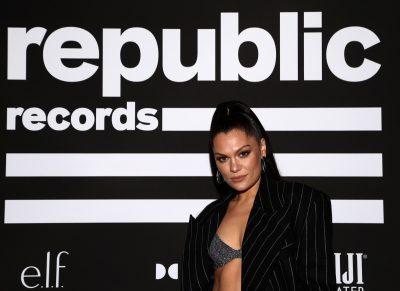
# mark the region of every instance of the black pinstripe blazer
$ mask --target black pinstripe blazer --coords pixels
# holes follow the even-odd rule
[[[332,221],[330,200],[327,194],[302,183],[285,181],[277,181],[268,176],[262,175],[259,190],[254,201],[245,230],[242,247],[242,259],[241,290],[335,290],[334,257],[332,246]],[[213,262],[208,252],[210,243],[222,220],[227,209],[228,203],[234,196],[233,190],[227,196],[218,199],[206,206],[196,218],[190,215],[187,230],[185,246],[181,259],[181,266],[179,270],[180,291],[202,290],[211,290],[214,282],[214,275]]]

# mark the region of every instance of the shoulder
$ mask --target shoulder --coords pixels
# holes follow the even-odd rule
[[[288,200],[291,205],[292,211],[292,222],[297,232],[301,232],[307,221],[323,221],[318,218],[324,217],[327,223],[331,221],[331,202],[328,194],[320,189],[311,186],[307,184],[295,181],[281,181],[280,189],[284,189],[283,193],[283,197]]]
[[[311,203],[315,203],[321,206],[329,202],[330,202],[330,198],[328,194],[322,190],[304,183],[295,181],[282,180],[278,182],[278,189],[280,190],[281,196],[284,201],[290,201],[291,205],[297,207],[305,207]]]

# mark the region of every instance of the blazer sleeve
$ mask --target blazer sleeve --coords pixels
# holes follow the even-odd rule
[[[211,290],[212,284],[211,285],[212,276],[209,267],[209,263],[207,260],[206,245],[203,234],[202,234],[197,221],[192,215],[190,215],[186,235],[183,253],[181,259],[182,264],[179,271],[180,287],[180,291],[196,291],[194,290],[202,291]]]
[[[296,289],[301,290],[309,290],[330,291],[336,290],[336,285],[334,259],[334,255],[332,243],[332,215],[330,198],[327,194],[315,189],[311,189],[311,195],[307,199],[303,199],[302,203],[304,208],[305,216],[305,220],[300,230],[297,247],[296,266],[298,277]]]

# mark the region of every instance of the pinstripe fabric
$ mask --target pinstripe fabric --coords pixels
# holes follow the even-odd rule
[[[335,290],[334,259],[332,244],[332,226],[331,205],[328,195],[316,189],[301,183],[288,181],[276,181],[267,176],[262,176],[260,187],[253,204],[244,234],[242,249],[242,272],[241,276],[242,290]],[[235,196],[233,191],[226,196],[218,199],[206,206],[196,218],[190,215],[180,271],[180,291],[199,290],[211,290],[214,282],[213,263],[208,254],[209,245],[224,216],[229,202]]]

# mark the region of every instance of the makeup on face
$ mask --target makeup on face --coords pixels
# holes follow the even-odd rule
[[[214,138],[213,145],[214,156],[217,167],[227,184],[234,189],[241,192],[246,191],[256,184],[261,174],[261,157],[262,147],[253,136],[249,136],[242,129],[233,129],[225,133],[223,132],[217,134]]]

